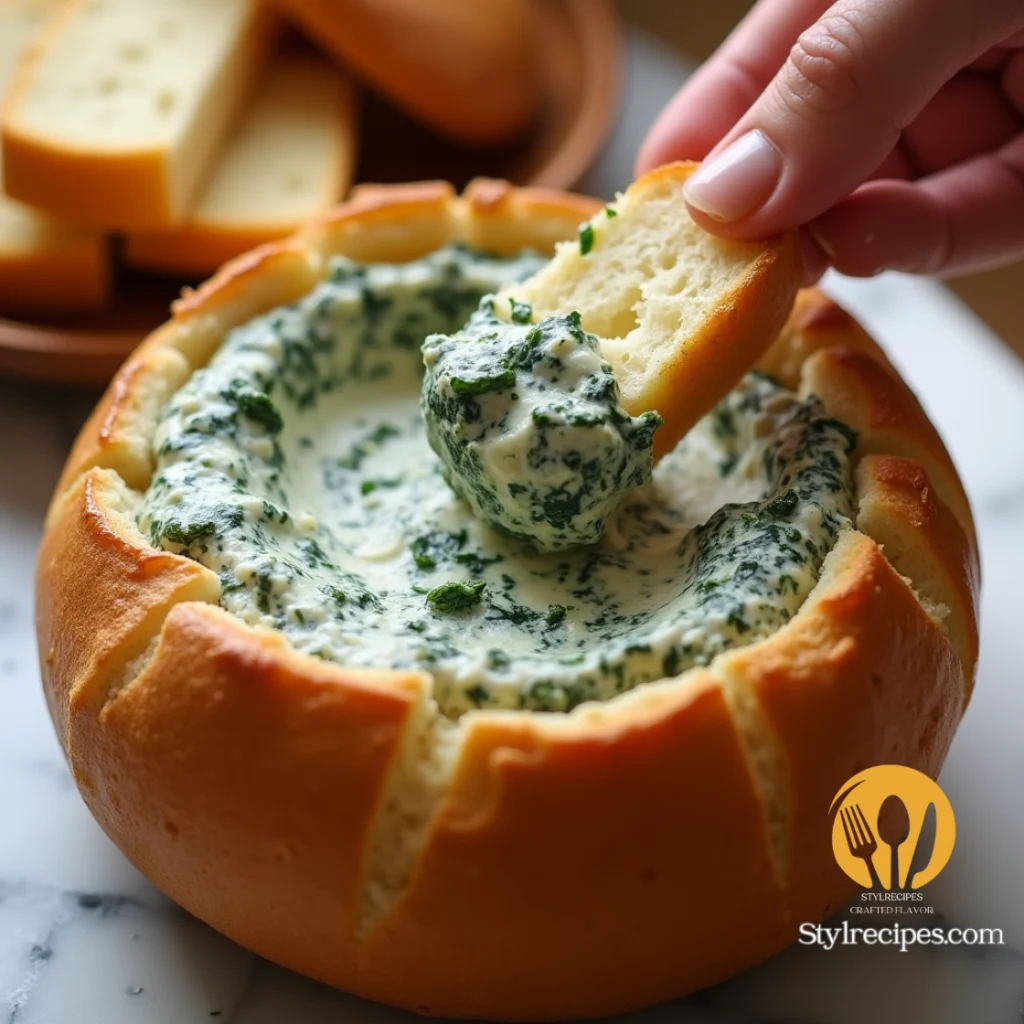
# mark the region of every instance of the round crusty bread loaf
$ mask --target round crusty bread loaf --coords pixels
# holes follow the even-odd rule
[[[278,0],[280,7],[330,53],[398,105],[424,123],[459,142],[478,145],[505,142],[526,128],[536,113],[540,97],[535,14],[530,0],[429,0]]]
[[[970,693],[976,657],[978,563],[970,512],[951,460],[915,399],[864,331],[818,292],[803,292],[785,329],[760,364],[794,388],[819,394],[830,412],[856,428],[857,521],[828,555],[816,589],[784,629],[686,673],[565,714],[475,711],[453,724],[439,722],[425,673],[355,669],[298,654],[280,634],[253,629],[218,607],[219,579],[195,561],[152,548],[135,527],[133,511],[152,473],[154,424],[163,402],[211,355],[228,328],[311,290],[333,252],[364,260],[408,260],[455,239],[497,252],[550,248],[596,208],[590,200],[478,181],[460,198],[443,184],[367,189],[304,235],[242,257],[176,305],[172,320],[153,334],[123,367],[77,441],[54,498],[39,559],[36,613],[44,684],[55,725],[86,803],[113,841],[160,889],[213,927],[276,962],[364,996],[426,1013],[505,1020],[603,1016],[683,994],[739,971],[792,942],[802,921],[819,921],[848,899],[853,887],[832,858],[828,806],[840,784],[868,765],[899,762],[936,776]]]

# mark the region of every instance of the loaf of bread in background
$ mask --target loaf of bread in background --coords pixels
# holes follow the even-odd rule
[[[282,54],[275,59],[230,138],[200,198],[180,228],[128,235],[124,250],[126,262],[138,268],[200,276],[211,273],[225,261],[257,245],[290,234],[301,223],[342,198],[352,181],[356,149],[355,91],[344,71],[325,59],[306,52]]]
[[[64,0],[60,13],[53,19],[15,75],[2,126],[7,191],[12,197],[73,222],[117,230],[166,228],[182,223],[264,63],[273,34],[274,19],[260,0]]]
[[[109,288],[108,249],[106,240],[97,232],[63,226],[8,198],[0,191],[0,309],[75,308],[98,306],[106,300]],[[0,104],[22,51],[57,7],[57,0],[0,0]],[[3,185],[2,164],[0,164],[0,190]]]
[[[536,112],[540,96],[530,0],[276,0],[282,10],[324,47],[402,109],[444,135],[468,144],[492,144],[508,140],[527,126]]]

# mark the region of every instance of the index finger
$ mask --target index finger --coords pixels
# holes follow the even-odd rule
[[[638,174],[666,162],[679,159],[702,159],[721,140],[764,90],[782,66],[797,38],[831,6],[830,0],[760,0],[711,58],[695,72],[659,115],[641,147],[636,166]]]

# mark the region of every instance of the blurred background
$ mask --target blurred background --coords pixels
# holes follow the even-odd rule
[[[485,4],[411,0],[274,0],[262,9],[251,0],[218,0],[234,17],[215,27],[202,0],[107,0],[78,7],[95,12],[64,29],[66,54],[53,39],[65,0],[6,0],[0,7],[0,99],[4,99],[2,178],[8,196],[0,199],[0,375],[100,387],[144,334],[162,321],[179,289],[202,280],[227,258],[282,235],[367,182],[445,178],[460,186],[478,174],[608,196],[630,182],[636,149],[656,114],[698,62],[709,56],[751,6],[750,0],[493,0]],[[1018,355],[1024,356],[1024,319],[1019,315],[1024,263],[949,283]],[[193,179],[176,209],[165,209],[144,198],[153,183],[103,148],[116,135],[117,146],[162,152],[167,168],[186,167]],[[188,83],[171,74],[182,57],[193,62]],[[67,57],[78,46],[91,52],[81,71]],[[235,79],[230,104],[224,97],[218,73]],[[233,46],[245,54],[244,68],[225,57]],[[200,41],[219,32],[224,37],[204,54]],[[193,141],[203,131],[215,141],[201,152]]]

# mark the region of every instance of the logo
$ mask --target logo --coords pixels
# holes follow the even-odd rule
[[[799,943],[831,950],[860,945],[894,947],[902,953],[915,946],[1004,946],[1003,928],[951,926],[922,918],[935,914],[920,890],[944,869],[953,850],[956,827],[952,807],[942,790],[926,775],[902,765],[882,765],[867,769],[850,778],[834,798],[828,814],[834,854],[839,867],[865,890],[846,909],[844,919],[827,923],[809,921],[799,924]]]
[[[933,780],[915,769],[898,765],[880,765],[862,771],[847,781],[835,797],[830,808],[833,851],[839,867],[852,879],[864,888],[877,892],[906,893],[916,892],[940,873],[949,860],[955,841],[955,818],[949,800]]]

